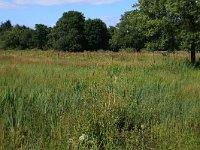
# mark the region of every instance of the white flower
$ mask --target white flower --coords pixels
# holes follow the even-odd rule
[[[87,140],[88,138],[89,137],[85,134],[83,134],[79,137],[79,141],[82,142]]]

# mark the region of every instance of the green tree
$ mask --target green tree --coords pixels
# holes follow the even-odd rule
[[[4,40],[3,42],[4,33],[5,33],[10,30],[12,29],[12,25],[10,21],[8,19],[6,22],[2,22],[0,26],[0,49],[4,49]]]
[[[4,32],[8,31],[12,28],[12,24],[11,24],[10,20],[6,20],[8,21],[1,23],[0,28],[0,35]]]
[[[5,33],[3,37],[3,41],[4,45],[3,44],[4,49],[24,49],[33,48],[33,35],[34,31],[31,29],[24,26],[15,25],[17,26],[14,27],[9,31]]]
[[[140,49],[144,47],[145,37],[142,32],[141,33],[138,27],[142,25],[141,19],[139,17],[139,11],[135,10],[132,11],[126,12],[123,16],[122,14],[121,20],[119,24],[117,24],[117,28],[115,29],[114,33],[110,42],[111,46],[113,49],[128,48],[134,48],[138,51],[140,51]]]
[[[109,49],[113,51],[118,51],[118,50],[113,43],[112,38],[113,38],[115,33],[117,29],[117,28],[113,26],[109,26],[108,30],[109,34]]]
[[[50,34],[51,29],[45,25],[41,24],[36,24],[35,26],[34,37],[33,37],[35,48],[42,49],[43,49],[47,48],[48,36],[49,32]]]
[[[33,38],[34,30],[29,28],[25,28],[21,30],[19,37],[19,43],[18,48],[21,49],[31,49],[35,48],[34,45]]]
[[[180,0],[167,0],[166,5],[167,9],[169,12],[169,18],[176,24],[178,28],[177,30],[179,34],[180,40],[180,45],[182,49],[189,50],[191,51],[191,61],[193,64],[196,63],[196,49],[197,51],[200,47],[200,0],[181,0],[181,3]]]
[[[49,36],[49,45],[53,47],[54,49],[66,51],[71,51],[76,52],[85,50],[84,49],[84,44],[85,42],[83,32],[84,25],[85,19],[82,13],[74,11],[71,11],[64,13],[62,17],[60,18],[56,24],[56,25],[52,30],[51,34]]]
[[[177,49],[176,36],[176,31],[175,33],[176,28],[169,18],[169,16],[168,18],[169,13],[166,8],[166,0],[139,0],[137,6],[136,4],[136,8],[139,8],[139,13],[138,17],[141,21],[142,20],[141,24],[138,24],[139,31],[145,36],[147,40],[145,43],[145,47],[149,50],[155,51],[156,50],[173,50]]]
[[[114,33],[117,28],[113,26],[109,26],[108,31],[110,35],[110,39],[114,34]]]
[[[109,33],[106,25],[102,20],[98,19],[93,19],[95,20],[89,19],[85,22],[84,29],[84,33],[87,44],[87,50],[95,50],[95,51],[100,49],[104,49],[104,50],[108,49],[109,43]]]
[[[166,50],[183,49],[191,51],[191,62],[194,63],[196,62],[196,55],[195,51],[199,48],[200,42],[200,0],[139,0],[135,7],[139,9],[140,17],[144,18],[145,23],[140,27],[149,41],[145,44],[147,48],[153,50]]]

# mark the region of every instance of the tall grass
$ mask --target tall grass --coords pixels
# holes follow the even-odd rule
[[[69,53],[43,52],[39,51],[31,52],[13,51],[7,52],[0,52],[0,149],[44,149],[48,150],[53,149],[141,149],[149,150],[158,149],[199,149],[200,145],[200,71],[186,64],[185,61],[186,54],[177,54],[166,58],[158,54],[154,57],[157,62],[153,63],[151,54],[147,53],[142,54],[120,53],[78,53],[80,54]]]

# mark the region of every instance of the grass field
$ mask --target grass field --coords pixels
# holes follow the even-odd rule
[[[51,150],[58,149],[62,150],[71,149],[96,150],[100,149],[105,150],[169,150],[198,150],[200,147],[200,69],[194,68],[187,63],[188,53],[178,53],[167,56],[156,54],[154,64],[151,52],[138,54],[130,53],[113,53],[109,52],[85,53],[65,53],[34,51],[0,51],[0,149],[5,150]]]

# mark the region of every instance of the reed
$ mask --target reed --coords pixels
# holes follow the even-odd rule
[[[48,150],[59,149],[134,149],[156,150],[171,149],[199,149],[200,145],[200,74],[199,70],[187,64],[185,60],[187,57],[187,53],[178,53],[165,57],[160,54],[155,54],[155,63],[153,63],[151,53],[145,53],[138,54],[132,53],[117,53],[105,52],[91,53],[87,52],[83,53],[64,53],[36,51],[5,51],[0,53],[0,149],[18,149],[22,150],[31,149],[44,149]]]

